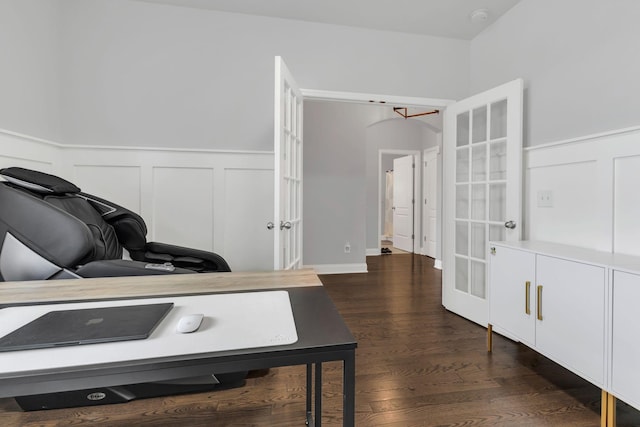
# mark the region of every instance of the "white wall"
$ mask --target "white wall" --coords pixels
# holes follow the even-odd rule
[[[366,271],[366,258],[367,185],[366,161],[367,145],[366,134],[367,126],[385,117],[385,110],[381,107],[336,102],[304,101],[304,171],[303,182],[304,200],[303,213],[304,219],[303,244],[304,248],[303,261],[305,265],[313,265],[320,271],[336,271],[337,267],[351,271]],[[351,253],[344,253],[345,242],[350,242]]]
[[[2,0],[0,6],[0,128],[5,128],[43,138],[58,140],[61,135],[60,95],[59,26],[59,0]]]
[[[60,48],[52,50],[59,59],[62,135],[57,140],[70,144],[263,150],[272,149],[273,119],[273,56],[282,55],[302,88],[458,99],[468,93],[469,42],[465,41],[210,11],[124,0],[60,0]],[[7,129],[33,134],[30,128],[15,129],[14,120],[3,125]],[[0,38],[8,36],[0,27]],[[6,0],[15,4],[23,0]]]
[[[638,125],[640,121],[640,56],[637,51],[640,29],[638,18],[640,14],[640,2],[633,0],[600,1],[596,0],[523,0],[471,42],[470,58],[471,62],[470,93],[476,93],[518,77],[524,78],[526,86],[525,105],[525,146],[531,146]]]

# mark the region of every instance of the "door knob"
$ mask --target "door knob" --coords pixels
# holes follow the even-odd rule
[[[508,221],[504,223],[505,228],[511,229],[515,229],[516,227],[516,223],[513,221]]]
[[[275,226],[273,222],[272,223],[271,221],[267,223],[267,228],[268,230],[272,230]]]
[[[285,222],[281,221],[280,226],[280,230],[287,229],[291,229],[292,226],[290,222]]]

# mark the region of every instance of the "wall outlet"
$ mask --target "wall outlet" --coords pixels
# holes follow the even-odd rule
[[[550,190],[541,190],[537,192],[537,206],[540,207],[553,207],[553,192]]]
[[[350,243],[348,242],[346,242],[344,248],[344,252],[346,253],[350,253],[351,249]]]

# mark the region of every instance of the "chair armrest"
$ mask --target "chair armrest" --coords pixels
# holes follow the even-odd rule
[[[173,245],[156,242],[148,242],[144,251],[134,251],[130,253],[132,259],[139,261],[157,263],[163,263],[167,262],[171,263],[176,267],[188,269],[197,272],[230,272],[231,270],[225,259],[216,253]]]
[[[75,273],[84,278],[111,277],[134,276],[162,275],[171,274],[192,274],[192,270],[181,268],[168,269],[164,268],[153,268],[152,263],[124,260],[102,260],[88,263],[77,269]]]

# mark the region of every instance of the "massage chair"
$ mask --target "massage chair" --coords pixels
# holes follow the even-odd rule
[[[143,219],[135,213],[114,203],[83,192],[75,185],[61,178],[40,172],[16,167],[0,169],[0,175],[6,182],[0,182],[0,281],[15,281],[173,274],[200,272],[231,272],[226,260],[214,253],[167,244],[146,241],[147,228]]]
[[[159,275],[231,271],[226,261],[219,254],[167,244],[146,241],[147,228],[144,221],[138,214],[111,202],[83,192],[75,185],[59,177],[36,171],[15,167],[0,170],[0,217],[0,281],[54,280],[105,277]],[[243,385],[247,372],[192,378],[170,383],[141,384],[31,396],[16,397],[16,401],[24,410],[45,409],[122,402],[138,398],[233,387]],[[105,396],[97,401],[88,396]]]

